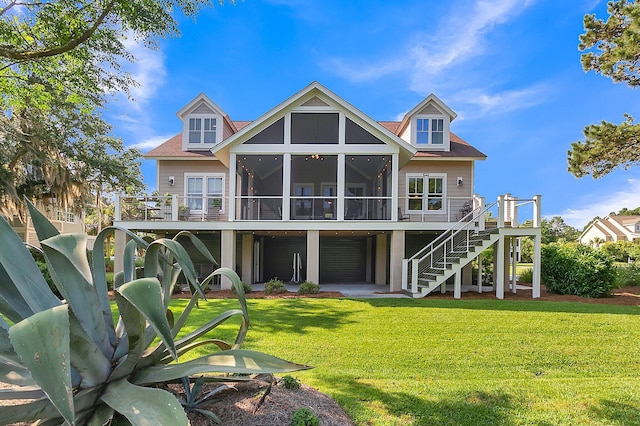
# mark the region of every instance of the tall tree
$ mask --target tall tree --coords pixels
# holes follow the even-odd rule
[[[123,62],[136,60],[125,47],[126,38],[131,38],[151,48],[157,48],[157,38],[179,35],[174,10],[181,10],[186,16],[194,16],[203,7],[211,5],[216,0],[146,0],[142,2],[131,0],[58,0],[44,1],[0,0],[0,124],[0,213],[13,214],[21,196],[51,195],[68,205],[79,207],[87,200],[90,191],[100,199],[100,192],[108,188],[140,185],[139,152],[123,148],[122,142],[110,136],[111,128],[101,119],[101,112],[109,95],[119,91],[127,93],[136,83],[122,68]]]
[[[609,18],[605,21],[597,18],[591,13],[584,17],[585,33],[580,36],[579,49],[584,52],[581,58],[584,71],[594,71],[610,78],[615,82],[625,83],[631,87],[640,86],[640,4],[635,0],[613,0],[608,3]],[[571,148],[568,152],[568,170],[578,178],[590,174],[594,178],[598,178],[609,173],[616,168],[621,167],[625,169],[640,163],[640,125],[635,123],[633,117],[625,114],[626,119],[620,124],[603,121],[599,124],[588,125],[584,129],[585,140],[572,143]]]

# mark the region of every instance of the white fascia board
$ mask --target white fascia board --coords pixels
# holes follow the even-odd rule
[[[457,117],[457,113],[456,113],[434,94],[432,92],[424,99],[408,112],[404,116],[398,128],[398,132],[402,133],[407,126],[411,120],[411,118],[421,110],[428,104],[432,102],[436,105],[438,109],[442,111],[450,117],[450,123]]]
[[[223,117],[228,116],[219,106],[203,93],[200,93],[192,100],[175,114],[182,120],[185,115],[189,113],[189,111],[193,108],[199,103],[203,101],[213,110],[218,114],[219,114]]]
[[[366,123],[365,127],[374,135],[393,142],[402,148],[405,152],[404,156],[408,161],[418,150],[394,134],[328,89],[317,82],[314,82],[276,106],[230,137],[210,149],[215,154],[219,153],[224,154],[228,153],[229,147],[238,141],[252,136],[290,112],[295,110],[299,105],[316,96],[330,104],[337,105],[342,112],[357,118],[356,122],[360,125]],[[239,147],[235,147],[233,152],[242,152]],[[324,112],[328,108],[322,108]]]

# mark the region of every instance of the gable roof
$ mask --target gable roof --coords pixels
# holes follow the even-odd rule
[[[458,115],[435,95],[436,94],[431,93],[424,99],[408,112],[404,116],[396,130],[396,134],[402,133],[410,123],[412,117],[424,109],[430,104],[435,104],[436,108],[441,111],[445,114],[449,116],[451,123]]]
[[[191,112],[201,104],[203,103],[213,111],[218,114],[224,116],[228,115],[214,102],[207,96],[203,93],[200,93],[193,99],[177,112],[176,115],[182,120],[184,116]]]
[[[143,155],[147,159],[202,159],[215,157],[213,153],[209,150],[201,151],[183,151],[182,144],[181,133],[179,133]],[[462,158],[470,158],[478,160],[484,160],[487,156],[453,133],[451,133],[451,147],[449,152],[441,151],[420,151],[416,152],[413,158],[420,158],[424,159],[429,158],[449,158],[453,159]],[[378,122],[382,126],[393,133],[399,126],[400,121],[392,122]],[[236,128],[240,130],[249,125],[252,121],[234,121],[233,123]]]
[[[398,144],[400,148],[402,165],[411,158],[420,159],[465,159],[484,160],[487,156],[483,153],[454,134],[450,132],[450,151],[419,151],[413,146],[399,137],[403,129],[408,123],[412,115],[422,110],[430,104],[434,104],[453,119],[458,115],[432,93],[405,115],[402,121],[383,121],[377,122],[317,82],[312,83],[287,99],[254,121],[232,121],[215,103],[202,93],[197,96],[177,113],[178,117],[182,118],[202,102],[218,113],[223,115],[225,121],[233,131],[231,135],[214,146],[212,150],[196,151],[183,151],[181,140],[181,134],[176,135],[144,155],[146,159],[205,159],[216,157],[223,159],[228,158],[229,146],[238,143],[241,139],[246,140],[279,119],[282,113],[299,105],[310,106],[326,106],[332,104],[350,112],[353,117],[357,118],[371,131],[375,133],[383,140]]]
[[[224,164],[228,165],[229,157],[229,150],[231,146],[241,143],[279,119],[288,111],[309,102],[319,106],[318,102],[337,107],[350,113],[352,117],[356,118],[367,127],[366,130],[373,134],[386,143],[392,143],[399,146],[400,158],[400,164],[404,164],[416,153],[417,149],[377,122],[319,83],[314,81],[310,84],[275,107],[233,135],[215,145],[211,150]]]

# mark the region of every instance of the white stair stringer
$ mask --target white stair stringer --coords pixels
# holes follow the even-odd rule
[[[481,254],[485,250],[490,247],[502,237],[497,229],[482,231],[472,235],[468,243],[465,241],[451,250],[447,250],[446,257],[446,262],[440,261],[433,267],[428,267],[418,273],[418,292],[413,292],[409,294],[414,298],[421,298],[426,296],[434,290],[445,284],[448,279],[460,271],[467,265]]]

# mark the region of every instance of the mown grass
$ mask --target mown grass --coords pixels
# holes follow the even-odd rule
[[[312,370],[294,374],[303,382],[331,395],[358,425],[640,425],[640,330],[639,307],[531,301],[373,299],[369,300],[332,299],[253,299],[248,301],[252,325],[243,347],[263,351],[293,361],[316,366]],[[219,312],[237,306],[234,300],[213,300],[202,303],[189,322],[195,326]],[[234,324],[226,324],[214,332],[216,337],[232,339]],[[176,307],[187,302],[175,301]]]

